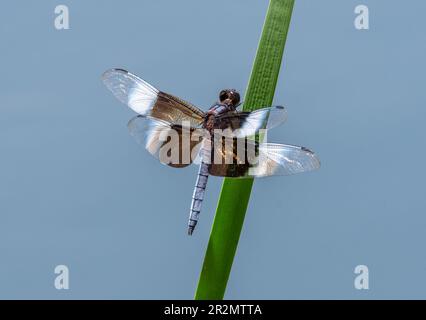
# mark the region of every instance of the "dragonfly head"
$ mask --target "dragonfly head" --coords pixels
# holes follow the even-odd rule
[[[234,89],[225,89],[221,91],[219,95],[219,99],[221,104],[225,104],[233,107],[237,107],[240,101],[240,96],[238,92]]]

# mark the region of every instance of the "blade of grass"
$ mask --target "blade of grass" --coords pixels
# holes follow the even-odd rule
[[[222,188],[212,229],[196,293],[194,299],[223,299],[245,216],[254,179],[231,179],[225,178]],[[295,0],[270,0],[267,13],[244,101],[244,111],[251,111],[264,106],[271,106],[279,72],[286,39]]]

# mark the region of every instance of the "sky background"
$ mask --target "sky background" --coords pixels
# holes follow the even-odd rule
[[[178,170],[162,166],[131,138],[125,126],[134,113],[112,96],[100,80],[101,73],[112,67],[126,68],[162,90],[172,93],[206,109],[216,100],[220,89],[230,87],[245,92],[267,8],[267,1],[130,1],[15,1],[3,2],[0,14],[1,57],[0,97],[0,298],[7,299],[192,299],[196,287],[222,182],[220,178],[210,178],[200,220],[193,237],[186,236],[187,220],[197,167]],[[345,299],[426,298],[426,197],[425,106],[426,44],[424,40],[426,3],[419,0],[406,1],[296,0],[274,103],[287,106],[289,117],[286,124],[270,131],[269,141],[302,145],[314,150],[323,162],[320,171],[293,176],[262,179],[255,183],[225,299]],[[71,30],[58,31],[54,27],[54,8],[60,4],[69,5]],[[359,31],[354,28],[354,7],[364,3],[370,8],[370,30]],[[67,265],[70,272],[70,289],[60,291],[54,288],[54,267],[61,264]],[[370,290],[354,289],[354,268],[361,264],[369,266]]]

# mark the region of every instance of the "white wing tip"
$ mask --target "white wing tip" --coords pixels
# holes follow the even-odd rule
[[[107,70],[102,74],[101,79],[105,81],[105,79],[108,79],[111,74],[118,73],[122,73],[126,74],[130,73],[126,70],[121,68],[112,68]]]
[[[319,158],[316,154],[316,153],[309,149],[305,147],[300,147],[302,151],[304,151],[308,153],[312,159],[313,164],[314,164],[311,170],[316,170],[320,168],[321,167],[321,163]]]
[[[154,87],[145,81],[124,69],[118,68],[113,68],[104,72],[102,76],[102,81],[106,86],[122,103],[126,104],[134,111],[140,114],[145,115],[149,114],[149,113],[155,104],[157,99],[158,90]]]

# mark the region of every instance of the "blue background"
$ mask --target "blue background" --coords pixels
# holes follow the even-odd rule
[[[0,298],[69,298],[192,299],[196,286],[222,181],[211,177],[200,222],[193,237],[186,236],[186,224],[197,167],[175,170],[161,165],[129,137],[126,125],[133,113],[112,96],[99,80],[102,72],[111,67],[127,68],[161,89],[179,96],[205,109],[214,102],[220,89],[230,87],[245,91],[267,8],[266,1],[67,1],[19,1],[4,2],[0,14],[1,57],[0,96]],[[425,1],[385,1],[297,0],[295,7],[274,103],[287,105],[289,116],[287,124],[270,132],[269,141],[303,145],[316,151],[323,164],[319,171],[296,176],[261,179],[255,184],[226,295],[227,299],[358,298],[426,298],[426,255],[424,251],[426,219],[426,198],[424,194],[426,153],[424,149],[426,92],[424,88],[426,66]],[[359,31],[354,28],[354,7],[366,3],[370,10],[370,31]],[[57,31],[54,27],[54,7],[65,3],[70,9],[70,30]],[[366,264],[370,271],[370,290],[359,291],[354,288],[354,267]],[[70,290],[56,291],[54,268],[60,264],[68,265],[70,272]]]

